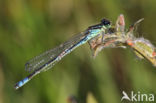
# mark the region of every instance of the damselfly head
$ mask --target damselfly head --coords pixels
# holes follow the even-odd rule
[[[104,26],[110,26],[111,24],[111,22],[110,21],[106,19],[102,19],[101,22]]]
[[[97,29],[106,28],[104,29],[109,28],[111,27],[111,22],[110,21],[106,19],[102,19],[101,22],[101,23],[94,25],[93,25],[87,28],[90,29]]]

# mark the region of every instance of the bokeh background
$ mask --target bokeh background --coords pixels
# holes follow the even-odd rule
[[[14,84],[29,74],[24,70],[26,61],[39,54],[58,45],[71,37],[84,30],[89,26],[98,23],[103,18],[107,18],[114,23],[118,15],[122,12],[125,16],[127,27],[140,18],[146,18],[141,24],[138,29],[137,37],[143,37],[149,39],[155,46],[156,44],[156,4],[156,0],[0,0],[0,103],[68,103],[68,97],[75,96],[79,103],[120,103],[123,90],[130,94],[131,91],[145,93],[149,94],[150,93],[156,94],[156,84],[155,80],[156,76],[156,68],[152,64],[145,60],[141,61],[133,54],[131,49],[105,49],[94,59],[92,58],[90,49],[88,44],[83,45],[64,58],[50,70],[39,75],[34,78],[27,84],[18,90],[13,89]]]

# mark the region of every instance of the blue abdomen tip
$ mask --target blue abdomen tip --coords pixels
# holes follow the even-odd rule
[[[17,83],[16,82],[15,89],[17,89],[21,87],[29,81],[29,78],[27,77],[25,78]]]

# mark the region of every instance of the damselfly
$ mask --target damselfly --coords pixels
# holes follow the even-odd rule
[[[22,80],[17,83],[16,82],[15,89],[17,89],[21,87],[29,81],[35,76],[41,72],[45,71],[51,68],[66,55],[68,54],[76,48],[83,44],[84,44],[89,41],[97,37],[101,36],[103,38],[106,34],[106,33],[111,26],[111,24],[109,20],[103,19],[99,24],[88,27],[85,31],[80,33],[64,43],[55,48],[45,52],[40,55],[35,57],[26,63],[25,68],[28,71],[32,72],[31,74],[26,77]],[[103,40],[102,38],[101,40]]]

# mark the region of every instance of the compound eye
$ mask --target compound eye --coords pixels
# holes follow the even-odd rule
[[[111,24],[111,22],[110,21],[106,19],[102,19],[101,22],[103,25],[107,25],[106,26]]]

